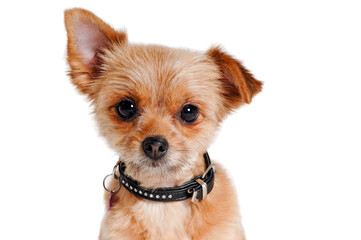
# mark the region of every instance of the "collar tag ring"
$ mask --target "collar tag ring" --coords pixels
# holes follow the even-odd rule
[[[108,189],[106,186],[106,182],[107,178],[114,176],[114,174],[109,174],[107,175],[106,175],[103,181],[103,186],[106,191],[110,193],[114,193],[118,191],[119,190],[121,186],[120,181],[118,181],[118,185],[116,189],[112,190]]]

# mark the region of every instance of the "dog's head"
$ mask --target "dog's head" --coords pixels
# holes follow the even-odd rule
[[[65,11],[65,22],[68,35],[68,46],[67,51],[70,68],[69,74],[74,84],[80,92],[87,95],[94,105],[94,112],[101,134],[126,164],[129,175],[146,185],[151,186],[163,183],[175,184],[192,174],[198,166],[203,166],[202,156],[211,142],[219,124],[226,115],[244,103],[250,103],[253,96],[261,90],[261,82],[257,80],[236,60],[216,46],[204,53],[153,45],[129,44],[125,32],[116,31],[90,12],[79,8]]]

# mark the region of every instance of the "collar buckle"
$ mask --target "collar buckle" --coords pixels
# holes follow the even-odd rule
[[[207,198],[208,192],[207,183],[203,181],[211,169],[212,169],[214,173],[216,172],[214,164],[210,164],[206,170],[201,177],[202,178],[196,179],[196,182],[202,186],[202,188],[197,191],[193,191],[192,200],[193,203],[195,203],[199,202],[199,199],[197,198],[199,191],[202,191],[202,196],[201,200],[205,200]]]
[[[196,203],[200,200],[196,197],[198,196],[198,193],[201,189],[202,193],[202,197],[201,200],[205,200],[208,194],[207,185],[207,183],[206,183],[200,179],[196,179],[196,182],[202,186],[202,188],[197,191],[194,191],[192,197],[192,202],[195,203]]]
[[[204,179],[210,170],[213,169],[213,172],[216,173],[216,169],[214,164],[212,164],[214,163],[210,164],[204,173],[201,178]]]

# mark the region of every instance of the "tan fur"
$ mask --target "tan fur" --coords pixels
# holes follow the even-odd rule
[[[261,90],[261,83],[257,80],[235,59],[217,47],[203,53],[154,45],[129,44],[125,32],[117,32],[90,12],[78,8],[65,11],[65,22],[68,35],[68,60],[70,67],[70,76],[74,84],[80,91],[88,96],[94,106],[94,112],[101,134],[118,154],[127,167],[126,174],[141,183],[143,187],[153,188],[178,186],[204,172],[205,166],[202,156],[209,146],[220,123],[227,114],[244,103],[250,103],[253,96]],[[136,197],[122,187],[112,198],[111,211],[106,213],[103,220],[99,239],[103,240],[114,239],[151,240],[170,239],[243,239],[243,231],[241,224],[236,195],[233,187],[222,168],[218,165],[214,189],[205,200],[193,205],[190,200],[168,203],[153,202]],[[156,162],[147,158],[142,150],[141,143],[147,136],[163,136],[169,142],[169,150],[163,158]],[[116,104],[124,98],[132,98],[139,109],[139,115],[133,121],[124,121],[116,113]],[[184,105],[190,103],[196,105],[200,111],[197,120],[191,124],[186,124],[179,119],[179,112]],[[104,199],[108,200],[107,192]]]

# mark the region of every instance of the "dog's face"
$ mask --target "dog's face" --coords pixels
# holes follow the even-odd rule
[[[115,31],[90,12],[78,9],[65,11],[65,19],[68,36],[68,59],[72,81],[81,92],[87,95],[94,105],[94,111],[101,135],[105,137],[109,144],[121,157],[126,164],[128,174],[139,181],[150,186],[163,182],[172,181],[171,185],[187,176],[198,166],[203,164],[202,156],[209,145],[219,124],[226,115],[244,103],[249,103],[252,97],[261,90],[261,82],[257,81],[239,62],[217,48],[212,48],[205,53],[201,53],[152,45],[139,45],[129,44],[125,33]]]
[[[117,46],[110,50],[105,50],[106,59],[103,64],[103,72],[97,81],[102,83],[94,100],[95,114],[101,133],[108,141],[111,147],[118,152],[128,168],[136,169],[133,174],[137,178],[152,173],[158,175],[175,174],[194,165],[200,154],[205,152],[220,120],[219,115],[221,108],[220,82],[213,81],[219,77],[218,68],[204,55],[181,50],[175,50],[163,47],[153,46],[125,45],[127,46]]]

